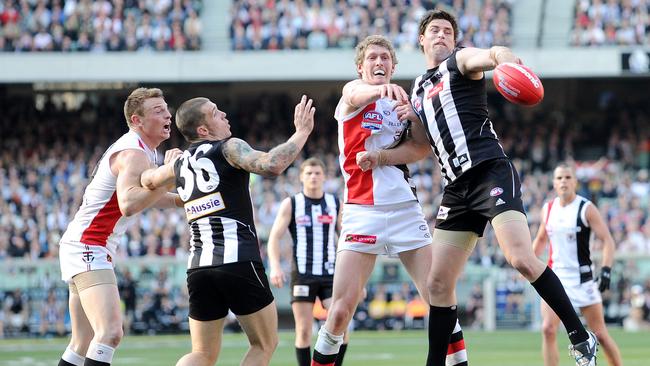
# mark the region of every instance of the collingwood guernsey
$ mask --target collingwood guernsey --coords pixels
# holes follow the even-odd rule
[[[222,153],[222,145],[228,139],[217,141],[203,141],[191,144],[174,166],[178,192],[184,203],[184,207],[191,233],[188,268],[206,267],[246,261],[261,261],[257,236],[254,224],[249,187],[249,172],[231,166]]]
[[[325,193],[321,199],[312,199],[300,193],[291,198],[292,217],[289,226],[289,230],[293,240],[293,271],[301,275],[328,276],[333,276],[336,253],[336,227],[339,209],[339,201],[333,194]]]
[[[485,76],[478,80],[471,80],[462,75],[456,64],[457,49],[437,67],[416,78],[411,91],[411,104],[423,124],[447,184],[452,182],[464,172],[484,161],[507,157],[498,141],[496,133],[488,116]]]

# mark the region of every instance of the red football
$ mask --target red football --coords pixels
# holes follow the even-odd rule
[[[544,88],[538,76],[526,66],[514,63],[501,63],[493,70],[493,81],[496,88],[507,100],[513,103],[528,106],[533,106],[541,102],[544,96]]]

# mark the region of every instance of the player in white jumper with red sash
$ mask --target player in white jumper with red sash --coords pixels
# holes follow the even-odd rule
[[[345,183],[341,234],[338,241],[332,300],[326,322],[319,332],[312,359],[312,366],[334,366],[348,324],[353,315],[364,287],[372,272],[378,254],[398,255],[423,297],[427,299],[426,280],[431,264],[431,235],[406,166],[380,166],[372,170],[362,171],[356,163],[356,154],[368,151],[376,151],[393,147],[400,142],[409,122],[399,121],[396,106],[408,102],[408,96],[401,86],[389,83],[397,61],[392,44],[384,37],[375,35],[368,37],[357,45],[355,61],[360,78],[346,84],[335,112],[338,125],[339,160]],[[449,365],[466,365],[466,353],[459,325],[450,348]]]
[[[549,240],[549,252],[548,265],[555,272],[562,283],[573,305],[579,308],[589,327],[595,334],[603,349],[609,365],[618,366],[622,365],[621,355],[617,345],[608,333],[604,320],[601,292],[609,289],[611,267],[614,259],[615,243],[606,224],[595,205],[584,197],[576,194],[577,181],[574,168],[565,163],[561,163],[554,169],[553,184],[557,197],[543,205],[541,216],[542,220],[533,244],[536,255],[540,256]],[[546,303],[542,300],[542,330],[543,336],[542,351],[545,366],[559,366],[559,356],[556,341],[556,336],[560,319]],[[592,230],[603,244],[601,272],[598,284],[593,277],[592,262],[590,256],[590,241]]]
[[[72,326],[71,341],[59,362],[59,366],[110,365],[114,351],[123,336],[120,300],[113,268],[115,255],[118,243],[135,214],[152,205],[162,208],[180,206],[181,202],[176,194],[168,193],[166,189],[151,191],[140,186],[140,175],[145,169],[155,166],[157,145],[170,137],[171,116],[161,90],[140,88],[133,91],[125,101],[124,112],[130,130],[111,145],[100,159],[92,174],[90,182],[86,188],[81,206],[60,240],[60,259],[62,279],[69,284],[70,292],[69,303]],[[181,152],[177,148],[166,152],[165,161],[172,159]]]

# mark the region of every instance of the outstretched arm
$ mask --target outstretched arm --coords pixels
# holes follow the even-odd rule
[[[360,108],[369,104],[381,98],[385,97],[396,101],[401,104],[408,102],[408,95],[402,87],[396,84],[387,84],[375,85],[369,84],[362,80],[358,79],[347,83],[344,87],[342,93],[342,99],[352,110]]]
[[[235,167],[253,173],[268,177],[276,176],[282,173],[296,158],[303,147],[313,128],[315,108],[312,105],[313,101],[305,96],[303,96],[300,103],[295,107],[294,120],[296,131],[286,142],[279,145],[267,152],[263,152],[253,149],[249,144],[242,140],[237,138],[232,138],[225,142],[223,146],[223,153],[228,162]]]
[[[267,246],[270,268],[270,280],[271,284],[279,288],[282,287],[286,279],[281,267],[281,257],[280,242],[283,235],[286,231],[291,220],[292,211],[290,198],[286,198],[282,202],[275,220],[269,235],[269,240]]]
[[[509,48],[501,46],[494,46],[488,49],[470,47],[462,49],[456,53],[456,59],[458,68],[462,74],[471,79],[481,79],[484,71],[492,70],[499,64],[508,62],[521,63],[521,60],[513,54]]]

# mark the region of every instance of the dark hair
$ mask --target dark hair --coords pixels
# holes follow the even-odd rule
[[[452,14],[447,12],[443,10],[431,10],[426,13],[421,19],[419,23],[419,35],[424,35],[426,28],[431,21],[437,19],[441,19],[449,21],[453,29],[454,35],[454,43],[458,43],[459,32],[457,23],[456,19]],[[420,49],[423,50],[423,48],[420,44]]]
[[[205,117],[204,113],[201,111],[201,107],[210,100],[204,97],[198,97],[186,101],[182,103],[176,112],[175,119],[176,126],[187,141],[190,142],[197,139],[198,135],[196,130],[199,125],[204,121]]]

